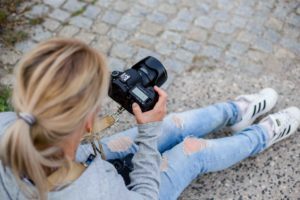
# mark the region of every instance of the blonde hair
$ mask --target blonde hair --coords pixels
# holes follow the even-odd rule
[[[14,108],[17,113],[22,112],[29,113],[35,117],[37,121],[33,126],[29,126],[25,121],[19,118],[8,128],[1,141],[0,157],[5,166],[10,167],[20,185],[25,185],[21,182],[22,177],[28,177],[34,184],[36,188],[35,198],[46,199],[47,195],[47,176],[45,170],[63,165],[67,159],[57,145],[64,138],[80,128],[82,128],[85,120],[90,112],[94,112],[99,105],[103,94],[107,91],[108,79],[108,72],[104,58],[95,50],[80,41],[72,39],[51,39],[51,40],[41,43],[21,60],[16,72],[16,82],[13,93],[13,104]],[[58,151],[61,156],[57,157]]]

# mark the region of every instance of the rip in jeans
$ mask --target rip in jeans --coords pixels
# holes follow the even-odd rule
[[[131,138],[127,136],[123,136],[115,139],[113,139],[107,143],[107,145],[110,150],[110,151],[115,152],[120,152],[128,150],[133,144],[133,142]]]
[[[161,162],[160,169],[161,172],[167,171],[168,167],[168,161],[167,156],[163,155]]]
[[[198,152],[203,149],[207,147],[207,142],[206,140],[192,137],[188,137],[184,140],[183,145],[183,150],[185,154],[186,155],[190,155],[194,153]]]
[[[176,127],[182,130],[183,128],[184,130],[184,124],[183,119],[176,115],[175,114],[172,118],[173,122],[174,122]]]

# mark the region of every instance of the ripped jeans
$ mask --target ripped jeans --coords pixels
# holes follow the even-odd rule
[[[217,139],[201,139],[207,134],[228,126],[232,125],[241,120],[238,107],[232,102],[221,103],[199,109],[192,110],[180,113],[174,113],[167,116],[162,123],[162,133],[159,137],[158,144],[158,148],[162,155],[160,170],[161,170],[160,200],[177,199],[182,191],[200,174],[222,170],[227,168],[250,156],[252,156],[264,150],[268,137],[267,133],[260,125],[253,125],[242,131],[234,134],[233,136]],[[137,135],[137,128],[132,128],[101,140],[104,153],[107,159],[115,159],[122,158],[131,153],[136,153],[138,146],[132,142]]]

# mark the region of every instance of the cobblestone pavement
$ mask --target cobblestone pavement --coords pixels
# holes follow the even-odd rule
[[[0,46],[0,61],[4,67],[0,69],[0,83],[5,84],[12,84],[13,78],[10,73],[21,56],[37,43],[46,39],[56,36],[79,38],[98,49],[108,56],[109,66],[112,70],[116,69],[121,70],[129,67],[144,56],[152,55],[160,59],[166,67],[169,73],[168,90],[170,95],[169,106],[169,111],[179,111],[200,106],[234,97],[239,94],[256,91],[264,87],[273,87],[280,93],[280,100],[275,110],[281,109],[289,105],[294,105],[300,107],[300,93],[298,88],[300,84],[300,4],[299,0],[182,0],[140,0],[136,1],[130,0],[121,1],[111,0],[87,1],[69,0],[30,1],[31,10],[25,15],[30,18],[41,16],[45,19],[42,25],[25,28],[30,34],[30,39],[17,44],[12,50]],[[299,136],[276,145],[261,155],[247,160],[227,170],[217,173],[202,176],[197,179],[185,190],[180,199],[300,199],[300,142]],[[130,127],[133,123],[133,119],[124,114],[118,125],[110,130],[107,134]],[[116,106],[110,102],[103,112],[107,112]]]

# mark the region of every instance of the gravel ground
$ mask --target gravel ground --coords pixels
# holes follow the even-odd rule
[[[169,97],[168,108],[169,112],[178,112],[190,109],[202,107],[215,103],[232,99],[238,95],[256,92],[265,87],[273,87],[279,94],[279,99],[277,105],[270,113],[272,113],[290,106],[296,106],[300,107],[300,93],[298,87],[300,83],[300,65],[296,63],[289,63],[285,61],[285,65],[278,68],[273,66],[269,68],[266,67],[259,70],[242,65],[239,69],[227,67],[223,67],[221,62],[206,61],[212,64],[204,66],[202,61],[196,59],[191,68],[181,75],[176,77],[172,84],[167,90]],[[300,195],[300,142],[300,129],[292,137],[274,145],[266,151],[257,156],[245,160],[224,171],[202,175],[192,182],[188,188],[183,192],[180,198],[181,200],[194,199],[268,199],[276,200],[283,199],[299,199]],[[111,134],[124,129],[131,127],[134,122],[133,118],[129,114],[123,113],[117,125],[116,125],[104,134]],[[106,113],[110,110],[116,110],[116,104],[109,102],[109,106],[105,108]],[[226,137],[227,133],[221,131],[210,136],[211,137]]]

